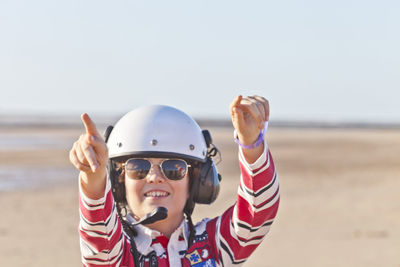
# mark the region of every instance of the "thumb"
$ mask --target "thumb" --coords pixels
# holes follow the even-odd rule
[[[244,115],[242,109],[238,107],[233,107],[232,109],[233,115],[232,119],[233,118],[235,128],[237,128],[241,125],[243,125],[244,119]],[[238,128],[237,130],[239,130]]]

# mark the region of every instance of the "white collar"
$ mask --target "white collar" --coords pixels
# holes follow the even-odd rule
[[[151,244],[153,239],[157,237],[163,235],[159,231],[151,229],[143,225],[140,224],[134,227],[137,232],[137,236],[134,237],[134,239],[138,252],[145,255],[149,253]],[[186,246],[188,245],[188,241],[189,233],[188,224],[184,218],[181,223],[177,229],[172,233],[169,239],[173,242],[178,242],[179,236],[183,236]]]

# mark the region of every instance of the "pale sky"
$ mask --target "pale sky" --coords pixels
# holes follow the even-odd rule
[[[238,94],[260,94],[271,101],[271,118],[297,120],[319,120],[400,122],[400,1],[339,0],[335,1],[308,0],[300,1],[208,1],[129,1],[71,0],[67,1],[39,0],[34,1],[2,0],[0,4],[0,113],[26,113],[77,114],[83,112],[106,114],[126,112],[140,105],[157,103],[175,106],[196,117],[228,117],[229,103]]]

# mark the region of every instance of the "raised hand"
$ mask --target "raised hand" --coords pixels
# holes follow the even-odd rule
[[[244,145],[250,145],[256,142],[261,130],[265,127],[265,122],[269,120],[269,102],[264,97],[258,96],[249,96],[243,97],[240,95],[232,101],[230,106],[230,110],[232,122],[237,134],[239,141]],[[251,163],[250,161],[255,161],[261,154],[263,150],[264,146],[263,145],[253,149],[247,149],[250,151],[244,151],[247,160]]]
[[[77,169],[81,171],[80,175],[86,192],[89,197],[98,197],[104,187],[106,175],[106,167],[108,159],[108,150],[105,142],[99,133],[94,122],[90,118],[88,114],[84,113],[81,118],[86,130],[86,132],[80,136],[78,140],[74,143],[69,155],[70,161]]]

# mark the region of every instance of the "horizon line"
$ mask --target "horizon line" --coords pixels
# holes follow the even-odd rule
[[[358,120],[344,121],[346,120],[326,120],[326,121],[315,119],[299,119],[295,120],[287,119],[274,119],[270,121],[270,126],[277,128],[309,128],[330,129],[334,128],[341,129],[348,129],[352,128],[357,129],[400,129],[400,122],[374,122]],[[9,127],[14,128],[30,128],[41,127],[50,129],[53,128],[79,128],[83,127],[79,118],[72,117],[67,115],[47,116],[30,115],[26,116],[18,115],[5,115],[7,116],[0,115],[0,129]],[[233,127],[230,118],[202,118],[194,117],[195,121],[202,127],[221,127],[225,128],[229,127]],[[115,124],[118,120],[120,116],[109,115],[100,117],[103,117],[95,123],[100,127],[105,127],[111,124]]]

